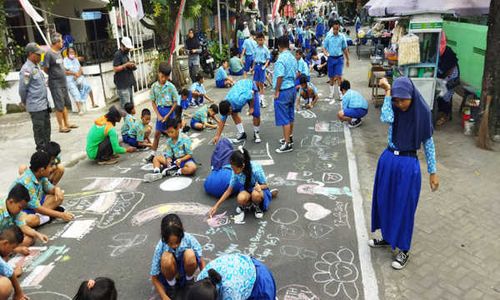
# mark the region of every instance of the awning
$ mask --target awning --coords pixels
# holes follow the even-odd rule
[[[369,15],[381,17],[388,16],[399,16],[431,13],[444,14],[452,14],[458,16],[477,16],[489,14],[490,0],[448,0],[444,1],[430,0],[370,0],[365,6],[368,10]]]

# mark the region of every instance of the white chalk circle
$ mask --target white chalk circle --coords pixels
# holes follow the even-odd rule
[[[298,214],[295,210],[287,208],[278,208],[271,216],[271,220],[274,222],[278,224],[285,225],[289,225],[297,222],[299,218]]]
[[[192,183],[192,179],[191,178],[179,176],[180,177],[176,177],[170,178],[166,180],[160,185],[160,189],[164,191],[179,191],[184,189],[188,187]]]

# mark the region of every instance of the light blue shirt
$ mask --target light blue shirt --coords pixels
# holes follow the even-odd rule
[[[132,115],[131,114],[127,114],[124,119],[124,122],[121,128],[121,134],[123,135],[127,134],[132,125],[136,122],[136,118]]]
[[[276,89],[277,80],[279,77],[283,77],[282,84],[280,90],[283,90],[291,88],[295,86],[296,75],[298,68],[298,63],[295,57],[288,49],[280,53],[274,67],[273,82],[273,88]]]
[[[13,276],[14,272],[13,268],[7,263],[5,262],[3,258],[0,257],[0,276],[6,276],[4,277],[10,278]],[[255,266],[254,269],[255,271]]]
[[[245,300],[250,298],[256,279],[256,269],[252,259],[248,256],[240,254],[227,254],[219,257],[208,263],[204,269],[200,273],[197,278],[198,281],[208,278],[208,270],[213,269],[219,273],[222,278],[221,282],[217,285],[218,295],[218,300]]]
[[[193,250],[197,258],[202,258],[202,248],[200,244],[195,237],[188,233],[184,233],[184,236],[179,246],[175,250],[173,249],[161,240],[157,243],[152,260],[151,267],[150,276],[158,276],[161,272],[161,258],[164,252],[170,252],[175,256],[177,260],[182,258],[185,251],[190,249]]]
[[[206,94],[206,91],[203,85],[204,84],[198,83],[200,82],[196,82],[192,84],[190,88],[190,91],[196,91],[202,94]]]
[[[257,46],[255,50],[254,60],[256,64],[258,63],[263,64],[265,64],[269,59],[270,61],[270,52],[266,46],[264,44],[261,48],[261,46]]]
[[[166,142],[166,148],[164,154],[165,157],[173,159],[180,159],[187,155],[192,155],[193,153],[191,147],[192,143],[191,138],[184,134],[185,133],[180,133],[176,142],[171,138],[168,138]]]
[[[245,56],[253,56],[255,53],[255,49],[257,48],[257,44],[254,39],[248,38],[246,38],[242,46],[243,49],[245,49]]]
[[[302,58],[298,61],[298,73],[299,71],[301,75],[304,75],[308,77],[310,76],[310,70],[308,65],[306,61]]]
[[[250,181],[250,187],[252,188],[254,187],[256,183],[263,184],[267,183],[266,182],[266,177],[262,167],[259,163],[251,161],[252,171],[252,177]],[[233,172],[230,181],[229,186],[233,187],[234,188],[238,182],[240,184],[244,187],[246,179],[246,175],[242,172],[239,174],[234,173],[234,170]]]
[[[224,80],[227,79],[228,75],[226,71],[223,66],[220,66],[217,70],[217,71],[215,75],[215,80],[218,81]]]
[[[242,108],[253,99],[254,93],[253,87],[254,83],[251,79],[245,79],[241,80],[238,80],[232,88],[231,88],[226,96],[225,100],[229,101],[234,112],[235,111],[241,111]],[[222,116],[221,118],[224,122],[227,118],[227,116]]]
[[[341,32],[337,35],[336,35],[329,33],[323,43],[323,46],[329,54],[329,56],[339,56],[343,55],[343,50],[347,48],[347,41],[345,37]]]
[[[353,109],[360,108],[364,109],[368,109],[368,103],[366,99],[358,92],[351,89],[350,89],[343,95],[342,100],[342,106],[344,109],[348,108]]]
[[[300,90],[301,94],[303,91],[308,97],[313,98],[315,94],[316,95],[318,94],[318,90],[317,89],[314,85],[313,83],[309,82],[308,81],[307,86],[305,89],[301,87]],[[309,92],[310,89],[312,92],[312,94],[310,93]]]

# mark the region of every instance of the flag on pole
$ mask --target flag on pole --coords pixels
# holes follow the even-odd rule
[[[144,16],[144,12],[142,2],[142,0],[121,0],[121,2],[126,12],[131,18],[138,19],[142,19]]]
[[[275,0],[272,11],[272,19],[276,19],[275,18],[278,12],[280,5],[281,1],[279,0]]]
[[[36,22],[40,22],[44,21],[43,17],[35,10],[31,3],[27,0],[19,0],[20,3],[26,13]]]
[[[181,21],[185,6],[185,0],[181,0],[180,6],[179,9],[176,20],[174,33],[171,45],[169,61],[169,63],[170,65],[173,59],[173,54],[176,48],[177,44],[179,29],[180,23],[180,19]]]

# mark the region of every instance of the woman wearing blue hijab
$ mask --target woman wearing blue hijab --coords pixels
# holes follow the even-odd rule
[[[432,191],[437,191],[439,184],[439,180],[436,173],[435,146],[432,138],[433,130],[430,108],[409,78],[403,77],[395,80],[392,88],[384,77],[379,84],[386,92],[381,114],[381,121],[389,124],[388,135],[388,147],[381,155],[379,159],[375,178],[372,205],[372,232],[381,229],[382,239],[373,239],[368,242],[370,247],[380,247],[389,246],[393,249],[398,248],[399,252],[392,263],[392,267],[398,270],[404,268],[408,262],[415,216],[421,188],[421,179],[420,166],[417,153],[423,143],[430,179],[430,186]]]

